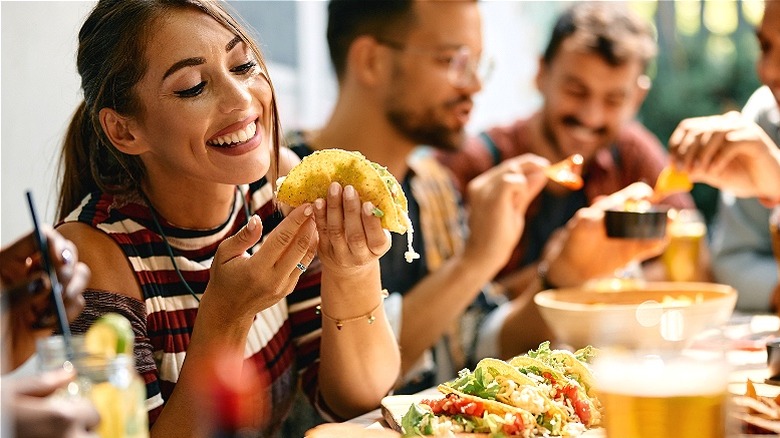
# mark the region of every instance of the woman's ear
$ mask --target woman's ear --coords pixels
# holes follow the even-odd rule
[[[146,151],[145,144],[139,140],[139,137],[134,133],[135,123],[133,119],[122,115],[110,108],[102,108],[99,113],[99,118],[102,129],[111,143],[121,152],[130,155],[138,155]]]

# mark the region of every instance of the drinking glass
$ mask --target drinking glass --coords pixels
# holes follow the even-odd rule
[[[634,351],[605,351],[595,360],[596,390],[604,408],[603,424],[607,438],[723,438],[727,435],[728,367],[723,359],[688,356],[680,352]]]
[[[669,211],[670,222],[667,227],[667,234],[670,240],[668,245],[661,257],[668,278],[673,281],[692,281],[696,279],[699,273],[699,259],[702,240],[706,234],[707,228],[702,216],[698,210],[694,209],[682,209]]]
[[[63,336],[53,336],[37,340],[36,348],[39,358],[39,367],[42,372],[62,368],[76,369],[77,378],[56,395],[67,397],[85,397],[91,401],[99,413],[101,418],[97,432],[101,438],[148,438],[148,419],[145,405],[146,393],[144,382],[135,370],[133,357],[125,354],[118,354],[114,357],[107,357],[91,355],[84,349],[84,336],[72,336],[70,342],[73,355],[72,361],[67,359],[65,343]]]

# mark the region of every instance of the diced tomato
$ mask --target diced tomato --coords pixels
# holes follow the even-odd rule
[[[542,375],[543,378],[547,380],[554,386],[557,384],[556,379],[548,372],[543,372]]]
[[[563,395],[570,400],[576,414],[580,419],[583,424],[589,424],[591,417],[590,405],[586,401],[579,398],[579,394],[576,387],[569,385],[563,388]]]
[[[502,430],[505,434],[510,435],[519,435],[524,429],[524,424],[522,420],[519,416],[515,416],[515,421],[511,424],[507,424],[503,425]]]
[[[463,414],[478,417],[482,417],[485,410],[483,403],[476,401],[466,400],[461,398],[455,394],[448,394],[445,398],[433,400],[423,400],[420,402],[426,404],[432,408],[434,414],[438,415],[445,414],[453,415],[458,414]]]

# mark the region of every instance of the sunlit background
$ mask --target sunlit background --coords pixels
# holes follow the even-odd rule
[[[0,117],[2,121],[0,151],[0,243],[4,244],[32,227],[24,208],[24,189],[33,188],[43,217],[48,223],[54,220],[56,185],[56,167],[61,139],[72,112],[81,98],[75,67],[76,33],[92,2],[4,2],[0,2],[2,57]],[[639,117],[665,143],[677,123],[685,117],[707,115],[740,108],[758,84],[754,66],[758,51],[754,30],[764,10],[761,0],[682,0],[674,1],[631,1],[626,3],[656,25],[660,47],[659,57],[650,72],[654,83]],[[285,128],[315,128],[323,124],[336,98],[336,81],[330,66],[325,36],[327,2],[323,1],[230,1],[255,31],[270,64]],[[495,71],[476,100],[476,108],[468,128],[471,133],[530,114],[540,104],[533,82],[538,57],[547,42],[550,29],[557,14],[572,2],[534,1],[481,1],[485,51],[496,59]],[[714,212],[715,190],[697,185],[693,194],[708,220]]]

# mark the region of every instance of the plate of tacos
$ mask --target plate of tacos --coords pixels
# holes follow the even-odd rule
[[[550,349],[550,342],[544,342],[536,349],[507,361],[489,358],[481,360],[472,370],[466,369],[460,371],[457,378],[437,386],[440,396],[436,397],[401,398],[387,397],[383,402],[383,413],[387,422],[406,437],[429,436],[540,437],[558,436],[563,437],[581,436],[601,425],[602,407],[594,391],[594,379],[589,362],[597,352],[590,346],[576,351]]]

